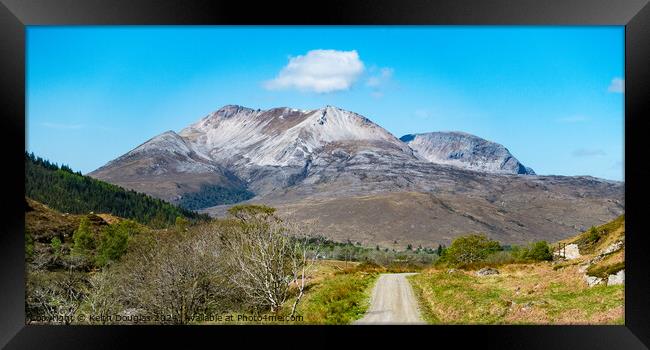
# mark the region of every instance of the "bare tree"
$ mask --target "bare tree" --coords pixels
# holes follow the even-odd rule
[[[150,316],[156,316],[159,323],[187,324],[198,316],[211,314],[223,310],[222,302],[227,300],[228,287],[219,247],[219,240],[207,226],[185,232],[170,232],[149,237],[150,242],[145,242],[125,256],[118,269],[112,272],[121,278],[119,295],[124,307],[137,310]]]
[[[230,279],[245,295],[255,306],[268,307],[274,312],[278,310],[286,300],[289,288],[289,284],[293,278],[293,263],[295,250],[286,228],[277,217],[252,217],[238,225],[227,226],[222,236],[223,245],[227,253],[229,265],[231,269]]]
[[[50,273],[31,273],[28,283],[27,299],[28,309],[37,310],[38,316],[44,316],[46,321],[51,322],[69,324],[74,321],[73,317],[79,308],[85,295],[85,282],[82,274],[70,269],[62,272]]]
[[[90,292],[86,295],[79,311],[85,316],[84,321],[90,324],[109,324],[114,322],[113,316],[121,312],[124,308],[120,299],[120,293],[121,287],[118,276],[115,276],[109,268],[103,271],[95,273],[89,278]]]
[[[298,289],[298,294],[292,306],[290,317],[294,316],[298,305],[304,294],[307,279],[310,278],[316,263],[319,257],[321,245],[324,239],[321,237],[315,237],[309,234],[311,231],[310,227],[303,227],[296,229],[296,226],[293,226],[295,232],[300,232],[301,236],[295,237],[294,246],[296,253],[292,257],[293,281]]]
[[[277,312],[287,300],[292,283],[298,287],[298,296],[291,310],[292,316],[304,292],[306,283],[318,254],[311,251],[309,226],[300,227],[285,221],[274,215],[274,209],[263,206],[237,206],[230,210],[231,215],[237,219],[223,230],[222,240],[231,268],[231,280],[256,307],[268,307],[273,312]]]

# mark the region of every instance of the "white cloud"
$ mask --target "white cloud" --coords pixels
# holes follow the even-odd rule
[[[288,64],[280,71],[275,79],[265,82],[264,87],[270,90],[295,89],[303,91],[312,91],[318,93],[326,93],[344,90],[348,90],[357,80],[365,68],[356,50],[348,51],[326,50],[312,50],[303,55],[289,58]]]
[[[614,93],[624,93],[625,83],[624,79],[620,78],[613,78],[608,88],[608,91]]]

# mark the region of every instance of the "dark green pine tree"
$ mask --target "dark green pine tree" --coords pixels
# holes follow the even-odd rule
[[[173,226],[178,216],[193,221],[210,219],[207,215],[197,213],[135,191],[129,190],[83,175],[79,172],[75,172],[67,165],[60,166],[26,151],[25,156],[25,195],[30,198],[43,203],[59,211],[77,214],[83,214],[91,212],[102,213],[107,213],[125,218],[132,219],[141,223],[158,227]]]

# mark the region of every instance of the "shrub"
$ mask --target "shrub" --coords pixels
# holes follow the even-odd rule
[[[34,241],[31,235],[27,234],[25,236],[25,253],[27,258],[33,258],[34,246]]]
[[[111,262],[116,261],[125,253],[128,245],[129,233],[129,225],[120,223],[120,224],[111,225],[104,227],[101,233],[97,250],[96,263],[99,266],[105,266]]]
[[[547,261],[552,260],[553,256],[550,248],[546,241],[539,241],[532,244],[531,245],[527,252],[526,257],[528,260],[541,261]]]
[[[586,274],[592,276],[603,278],[607,278],[609,275],[614,274],[625,268],[625,262],[620,262],[610,265],[602,266],[592,265],[587,269]]]
[[[596,243],[600,238],[600,235],[597,229],[595,229],[597,228],[592,226],[588,232],[585,237],[585,243],[588,244]]]
[[[113,314],[115,309],[122,310],[129,308],[137,309],[140,315],[165,316],[155,321],[144,321],[167,324],[184,324],[191,323],[195,317],[222,313],[230,308],[242,305],[243,301],[230,294],[237,293],[228,281],[229,271],[224,269],[218,235],[211,226],[206,225],[202,227],[190,228],[184,235],[174,230],[162,235],[154,232],[145,232],[130,239],[132,243],[120,262],[112,265],[100,273],[104,276],[104,281],[97,281],[103,286],[105,295],[94,301],[102,312],[95,311],[94,314],[106,313]]]
[[[83,217],[80,222],[78,229],[73,233],[74,249],[73,247],[74,252],[80,254],[85,255],[91,250],[95,248],[95,239],[92,231],[90,226],[90,222],[87,217]]]
[[[183,232],[187,230],[187,226],[189,225],[189,220],[180,216],[177,216],[176,218],[175,225],[176,229],[181,232]]]
[[[485,260],[486,265],[501,265],[510,263],[515,262],[516,258],[512,251],[511,252],[503,251],[499,251],[489,255]]]
[[[59,237],[55,237],[53,238],[52,239],[50,245],[53,251],[53,253],[55,256],[56,257],[60,256],[62,251],[62,243]]]
[[[263,205],[236,205],[228,209],[228,213],[234,217],[242,221],[247,221],[247,220],[263,218],[264,220],[271,218],[274,214],[277,209]]]
[[[453,265],[458,265],[460,266],[467,265],[485,260],[490,255],[502,249],[501,248],[498,242],[490,239],[486,236],[482,234],[470,234],[472,235],[462,236],[455,239],[447,250],[444,256],[445,261]]]

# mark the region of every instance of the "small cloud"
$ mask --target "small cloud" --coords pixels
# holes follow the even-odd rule
[[[42,126],[48,128],[55,129],[68,130],[79,129],[84,128],[84,125],[80,124],[68,124],[58,123],[44,122],[39,124]]]
[[[604,156],[606,153],[601,149],[577,149],[572,152],[573,157],[587,157],[600,156]]]
[[[378,69],[374,66],[370,68],[371,75],[366,81],[366,86],[372,89],[371,96],[375,98],[380,98],[384,96],[384,91],[383,91],[393,75],[394,69],[387,67],[385,67]]]
[[[288,64],[280,71],[275,79],[265,82],[264,87],[270,90],[297,89],[303,91],[310,91],[318,93],[326,93],[338,91],[347,90],[355,83],[364,69],[364,64],[360,59],[356,50],[348,51],[326,50],[312,50],[303,55],[289,58]]]
[[[366,86],[370,87],[375,88],[379,87],[389,80],[393,75],[394,71],[394,69],[388,67],[384,67],[380,69],[378,74],[370,76],[366,82]]]
[[[624,79],[620,78],[613,78],[608,88],[608,92],[617,93],[624,93],[625,86],[625,82]]]
[[[571,116],[560,118],[558,118],[557,121],[561,123],[578,123],[588,121],[589,119],[588,117],[581,115],[573,115],[575,116]]]

